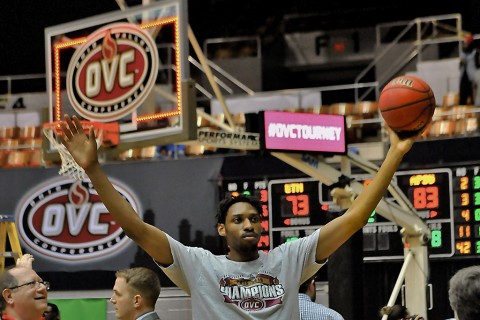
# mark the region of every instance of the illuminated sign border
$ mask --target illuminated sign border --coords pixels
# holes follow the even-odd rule
[[[68,41],[58,42],[53,45],[54,71],[54,83],[55,105],[54,109],[55,121],[61,121],[63,116],[62,110],[61,91],[62,91],[61,84],[61,65],[60,56],[61,50],[66,49],[80,45],[82,45],[88,41],[88,37],[80,37],[82,38],[72,39]],[[174,24],[175,35],[174,39],[175,47],[178,48],[179,46],[178,42],[180,37],[179,33],[178,18],[176,17],[168,17],[147,23],[137,25],[141,29],[147,29],[170,24]],[[138,116],[135,121],[139,122],[150,121],[154,119],[158,119],[171,116],[180,115],[182,103],[180,90],[177,90],[177,110],[169,112],[162,112],[150,115]],[[175,50],[175,62],[178,69],[180,69],[180,54],[179,50]],[[176,82],[177,88],[180,88],[181,78],[181,71],[176,72]]]

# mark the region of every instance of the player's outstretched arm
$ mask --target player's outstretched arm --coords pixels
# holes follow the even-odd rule
[[[390,141],[390,147],[387,153],[386,157],[373,180],[354,201],[346,213],[328,223],[321,229],[318,242],[316,255],[317,261],[321,261],[327,258],[334,252],[356,232],[365,226],[369,217],[376,207],[384,195],[394,175],[404,156],[411,148],[420,135],[406,139],[400,140],[397,135],[393,130],[389,129]]]
[[[95,189],[98,193],[102,201],[108,210],[115,218],[127,235],[141,247],[151,256],[162,265],[167,266],[173,263],[173,259],[169,243],[166,234],[159,229],[144,222],[130,205],[114,187],[98,161],[97,148],[93,126],[91,127],[88,135],[85,134],[79,119],[75,116],[71,118],[65,114],[65,121],[61,123],[63,135],[59,137],[61,141],[70,153],[79,166],[83,168],[90,179]]]

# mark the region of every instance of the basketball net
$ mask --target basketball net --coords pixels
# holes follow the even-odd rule
[[[51,146],[58,151],[61,159],[61,167],[57,174],[79,180],[84,180],[86,176],[84,169],[78,165],[71,155],[67,149],[61,142],[58,138],[60,130],[58,123],[50,123],[45,125],[42,129],[43,133],[50,142]],[[103,134],[103,129],[101,128],[95,127],[95,135],[96,139],[97,149],[99,148],[102,142]],[[93,124],[89,122],[82,122],[83,128],[87,133],[91,125]]]

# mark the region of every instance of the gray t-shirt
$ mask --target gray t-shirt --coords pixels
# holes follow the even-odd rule
[[[223,255],[219,256],[213,255],[210,251],[200,248],[188,247],[168,236],[174,260],[173,264],[165,268],[160,266],[167,276],[179,287],[191,295],[192,311],[193,319],[262,319],[293,320],[300,319],[299,312],[298,291],[299,285],[315,273],[323,264],[315,263],[315,254],[319,233],[318,229],[312,235],[280,245],[266,253],[260,250],[258,259],[248,262],[237,262],[229,260]]]

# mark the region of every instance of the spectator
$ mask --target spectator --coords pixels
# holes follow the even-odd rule
[[[315,280],[316,276],[313,276],[306,281],[300,285],[299,290],[298,299],[299,297],[300,317],[301,320],[345,320],[339,313],[334,310],[317,303],[315,303],[316,299],[316,287]]]
[[[380,315],[385,316],[387,316],[386,320],[421,320],[425,319],[421,316],[417,315],[410,315],[408,310],[405,306],[399,305],[394,305],[392,306],[384,306],[380,311]]]
[[[476,320],[480,319],[480,266],[471,266],[460,270],[449,280],[449,290],[448,292],[450,304],[457,320]]]
[[[60,312],[57,305],[53,303],[49,302],[47,305],[47,309],[44,314],[44,320],[61,320]]]
[[[49,283],[42,280],[32,268],[31,263],[34,258],[30,255],[25,255],[17,261],[17,265],[9,269],[3,271],[0,275],[0,291],[2,295],[0,302],[1,311],[2,315],[2,319],[9,320],[40,320],[47,307]]]
[[[476,72],[480,65],[479,53],[474,44],[474,40],[473,35],[469,34],[464,37],[463,43],[462,50],[460,54],[460,78],[459,97],[459,101],[460,105],[475,104],[475,99],[477,86],[476,79]]]
[[[113,289],[113,293],[110,301],[115,307],[115,315],[117,320],[151,320],[160,319],[155,310],[155,305],[160,293],[161,288],[159,279],[156,273],[147,268],[139,267],[137,268],[124,269],[116,272],[116,280]]]

